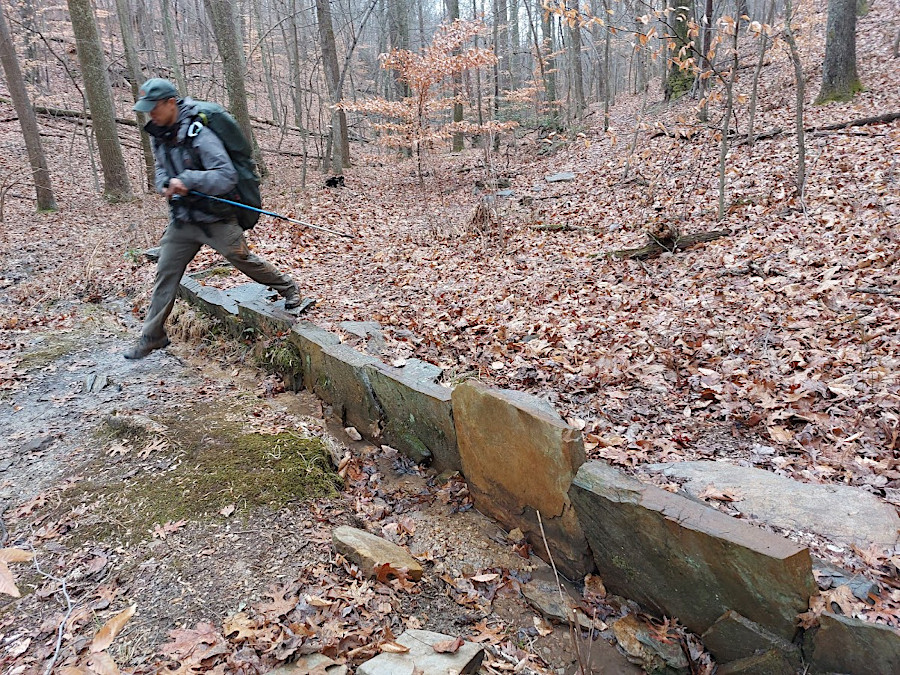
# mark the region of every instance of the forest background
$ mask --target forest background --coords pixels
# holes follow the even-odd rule
[[[168,76],[186,95],[226,103],[256,144],[266,209],[356,235],[352,242],[266,217],[250,236],[253,248],[295,276],[304,291],[320,300],[312,320],[339,333],[341,320],[376,320],[383,326],[385,360],[398,364],[413,356],[440,364],[447,385],[469,377],[542,396],[585,432],[588,453],[637,472],[648,462],[711,458],[744,462],[804,481],[853,484],[900,506],[900,273],[900,57],[900,12],[895,0],[709,0],[671,7],[655,2],[530,3],[510,0],[434,3],[400,0],[289,2],[213,0],[70,0],[66,3],[4,2],[3,66],[5,75],[0,164],[2,388],[13,391],[26,378],[15,355],[28,335],[70,328],[79,321],[79,307],[125,299],[136,317],[146,308],[154,270],[138,254],[156,243],[166,221],[165,203],[148,188],[147,142],[130,107],[145,77]],[[847,566],[895,580],[900,558],[896,551],[820,551]],[[875,610],[860,606],[857,613],[897,627],[900,593],[891,586]],[[206,279],[219,287],[243,282],[239,274]],[[216,258],[205,251],[191,269],[209,266]]]

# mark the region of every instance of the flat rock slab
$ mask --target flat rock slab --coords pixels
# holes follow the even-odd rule
[[[501,522],[509,531],[519,527],[539,556],[545,557],[545,546],[537,514],[541,517],[543,528],[557,566],[569,579],[580,578],[593,569],[590,551],[567,492],[572,479],[585,458],[581,432],[567,424],[545,401],[521,392],[491,388],[473,381],[467,381],[457,385],[452,394],[453,415],[462,468],[477,510]]]
[[[801,662],[801,656],[798,648],[790,642],[774,635],[762,627],[733,611],[729,610],[708,630],[700,637],[704,645],[715,657],[719,665],[748,658],[772,651],[779,652],[799,669]]]
[[[440,653],[434,650],[434,645],[455,640],[453,636],[422,630],[407,630],[395,642],[409,648],[408,652],[399,654],[391,653],[382,653],[359,666],[356,671],[357,675],[436,675],[470,675],[478,672],[484,656],[483,648],[474,642],[464,642],[454,653]]]
[[[900,518],[895,507],[880,500],[875,495],[851,486],[802,483],[761,469],[736,466],[725,462],[691,461],[646,466],[647,471],[663,473],[666,477],[686,480],[683,488],[695,497],[711,485],[719,490],[729,490],[739,492],[742,498],[729,504],[742,513],[778,528],[816,533],[836,542],[867,547],[871,545],[887,548],[896,545],[899,540]]]
[[[813,578],[809,551],[782,537],[769,533],[690,499],[635,480],[603,462],[589,461],[580,468],[569,492],[592,549],[601,578],[609,591],[634,599],[649,610],[678,619],[694,632],[703,633],[731,608],[780,637],[791,641],[796,631],[796,616],[807,609],[809,597],[818,590]]]
[[[327,657],[322,654],[309,654],[311,655],[300,656],[295,662],[277,668],[273,670],[268,671],[268,675],[320,675],[323,673],[326,675],[345,675],[349,672],[347,666],[338,663]]]
[[[408,578],[417,581],[421,579],[423,572],[421,565],[409,554],[407,550],[382,538],[359,529],[346,526],[340,526],[333,533],[332,540],[337,551],[357,566],[369,577],[377,576],[379,567],[387,563],[395,570],[405,569]]]
[[[545,176],[546,181],[551,183],[556,182],[560,182],[575,181],[575,174],[572,172],[560,172],[558,173]]]
[[[810,662],[812,673],[851,673],[855,675],[883,675],[900,673],[900,634],[889,627],[826,612],[820,618],[820,627],[812,638],[812,655]]]

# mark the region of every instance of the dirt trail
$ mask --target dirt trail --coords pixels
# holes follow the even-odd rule
[[[529,658],[525,672],[552,673],[571,665],[571,648],[566,629],[548,630],[518,592],[533,568],[502,530],[470,508],[463,481],[442,482],[390,450],[350,440],[338,426],[329,428],[318,400],[306,393],[279,392],[278,382],[244,361],[248,354],[229,343],[174,340],[174,346],[135,363],[121,357],[138,328],[121,306],[90,306],[70,330],[20,334],[17,349],[6,351],[5,370],[15,373],[14,386],[4,391],[0,413],[0,498],[9,545],[35,548],[37,568],[19,563],[12,568],[24,597],[0,606],[0,661],[10,673],[42,672],[52,660],[58,667],[85,661],[91,636],[111,617],[133,603],[138,611],[108,651],[119,666],[139,672],[152,671],[171,632],[210,622],[233,654],[223,651],[219,659],[245,658],[248,643],[228,642],[222,623],[230,617],[255,616],[260,632],[271,618],[260,609],[287,597],[327,591],[332,598],[348,598],[361,585],[389,603],[381,616],[355,608],[336,643],[318,635],[309,642],[344,657],[339,648],[352,638],[361,643],[414,626],[484,640],[494,652],[486,663]],[[365,527],[403,543],[427,565],[425,579],[415,586],[361,582],[334,555],[330,539],[333,528],[343,524]],[[346,487],[330,496],[327,474],[314,486],[291,483],[286,497],[273,488],[265,470],[284,466],[281,441],[304,443],[310,438],[333,457],[345,457]],[[609,672],[629,672],[633,667],[601,639],[599,647]],[[241,463],[261,439],[268,443],[254,466]],[[495,584],[476,584],[470,578],[486,571],[498,575]],[[261,668],[278,661],[268,655],[254,657]],[[246,490],[260,478],[265,496]],[[316,460],[306,456],[308,477]],[[282,643],[280,656],[293,654]],[[191,312],[181,308],[183,324]]]

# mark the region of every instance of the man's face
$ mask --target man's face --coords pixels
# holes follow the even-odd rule
[[[176,123],[178,115],[177,102],[175,98],[168,98],[170,99],[161,100],[157,102],[154,108],[150,111],[149,115],[154,124],[161,127],[171,127]]]

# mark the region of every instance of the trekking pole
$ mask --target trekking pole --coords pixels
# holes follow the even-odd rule
[[[210,195],[194,190],[190,190],[190,194],[206,198],[256,212],[310,228],[330,233],[339,236],[354,239],[355,235],[334,230],[295,219],[270,211],[260,209],[235,201],[215,196]]]

